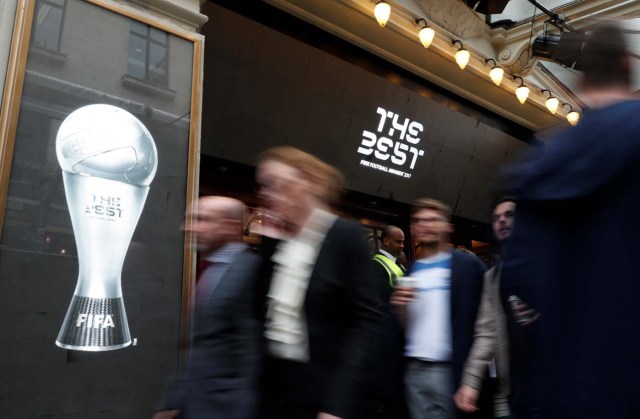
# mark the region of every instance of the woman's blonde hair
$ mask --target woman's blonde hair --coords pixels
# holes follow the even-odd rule
[[[291,146],[278,146],[267,149],[258,156],[258,165],[263,162],[268,161],[277,161],[292,167],[302,172],[311,180],[324,187],[325,193],[322,194],[326,202],[331,205],[337,204],[344,189],[345,183],[344,177],[340,171],[334,167],[326,163],[313,155]]]

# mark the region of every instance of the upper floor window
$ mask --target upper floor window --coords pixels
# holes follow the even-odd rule
[[[145,24],[137,22],[132,22],[130,32],[128,63],[127,75],[133,77],[152,83],[164,86],[168,86],[168,34],[164,31],[157,29]]]
[[[65,0],[37,0],[35,7],[35,15],[32,32],[31,45],[59,53],[60,47],[60,43],[62,31],[62,27],[65,5]]]

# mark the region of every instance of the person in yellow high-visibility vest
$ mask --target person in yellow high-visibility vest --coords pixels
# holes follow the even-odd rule
[[[377,282],[377,287],[385,304],[383,311],[386,315],[382,341],[376,346],[371,348],[371,357],[374,367],[367,378],[368,386],[366,391],[367,397],[362,416],[368,419],[409,419],[404,396],[403,371],[403,352],[404,342],[402,332],[399,328],[397,320],[390,311],[389,300],[393,287],[406,272],[405,267],[399,263],[398,258],[404,248],[405,235],[401,229],[389,224],[381,233],[381,248],[373,257],[371,263],[372,281]]]
[[[381,274],[380,277],[385,277],[391,287],[397,284],[397,278],[404,276],[406,268],[399,264],[397,259],[404,248],[405,237],[403,231],[399,228],[389,224],[381,233],[381,247],[373,257],[375,267],[382,267],[375,270]],[[383,269],[386,275],[382,275]]]

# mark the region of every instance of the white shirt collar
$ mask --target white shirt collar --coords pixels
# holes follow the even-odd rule
[[[391,261],[395,263],[397,258],[393,256],[388,252],[382,249],[379,249],[379,253],[383,254],[385,256],[391,260]]]

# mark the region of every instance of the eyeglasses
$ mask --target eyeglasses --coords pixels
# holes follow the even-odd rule
[[[438,217],[427,218],[417,217],[411,217],[411,222],[414,224],[424,223],[427,224],[443,222],[447,222],[446,218]]]

